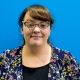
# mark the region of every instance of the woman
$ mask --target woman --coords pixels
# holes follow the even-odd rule
[[[19,24],[21,28],[22,33],[24,38],[24,41],[23,46],[13,49],[7,50],[2,53],[0,57],[0,80],[75,80],[73,79],[78,80],[80,77],[79,65],[78,65],[76,60],[73,57],[70,52],[62,50],[53,46],[49,43],[48,37],[49,37],[52,25],[54,22],[54,21],[51,16],[51,15],[48,10],[48,9],[41,5],[31,5],[23,11],[19,19]]]

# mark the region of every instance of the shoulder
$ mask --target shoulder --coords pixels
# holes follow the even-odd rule
[[[56,54],[61,58],[65,56],[72,56],[72,53],[71,52],[67,50],[61,49],[57,47],[52,46],[53,51],[53,55],[55,53]]]
[[[57,55],[57,58],[55,59],[56,60],[56,65],[58,63],[59,66],[60,66],[60,69],[62,72],[63,75],[65,75],[65,76],[70,76],[71,75],[71,76],[74,76],[75,79],[76,77],[79,78],[80,77],[80,66],[75,57],[73,56],[72,53],[66,50],[62,50],[63,49],[57,48],[57,47],[52,47],[53,50],[53,53],[52,53],[53,55],[52,55],[52,60],[54,62],[54,54]],[[74,75],[75,75],[75,76]]]
[[[4,52],[0,54],[0,68],[4,68],[4,66],[11,62],[12,60],[20,56],[21,56],[20,52],[19,52],[21,48],[22,47],[16,47],[18,48],[14,48],[3,51]],[[17,55],[18,55],[18,56],[17,57]],[[0,70],[1,70],[2,69],[0,69]]]
[[[18,48],[14,48],[6,50],[2,53],[0,55],[0,68],[1,72],[0,70],[0,76],[4,75],[4,74],[6,71],[10,66],[11,63],[12,65],[12,61],[13,63],[15,59],[16,61],[19,57],[20,59],[21,54],[20,53],[21,47],[16,47]],[[16,63],[15,62],[15,64],[16,64]]]
[[[53,54],[57,55],[59,61],[60,60],[64,62],[65,61],[69,61],[71,63],[76,64],[74,65],[78,64],[78,63],[76,59],[71,52],[67,50],[61,49],[57,47],[52,46],[53,51],[52,55]]]
[[[8,49],[4,51],[0,54],[0,59],[4,59],[13,57],[20,54],[20,52],[19,52],[21,48],[20,46],[16,48],[14,48]]]

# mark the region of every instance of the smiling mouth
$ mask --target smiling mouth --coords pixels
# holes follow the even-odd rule
[[[43,36],[29,36],[32,38],[41,38]]]

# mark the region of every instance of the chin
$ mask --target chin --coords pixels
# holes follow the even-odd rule
[[[37,46],[37,47],[42,45],[42,43],[38,42],[34,42],[29,45],[35,47]]]

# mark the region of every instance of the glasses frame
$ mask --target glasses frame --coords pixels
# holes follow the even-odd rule
[[[24,26],[29,28],[30,29],[34,29],[36,26],[37,25],[40,29],[46,29],[48,26],[49,28],[50,22],[46,21],[45,23],[49,24],[44,28],[42,28],[40,27],[40,23],[38,24],[36,24],[34,23],[35,26],[32,28],[29,27],[24,24],[28,22],[24,21],[22,21],[22,23]]]

